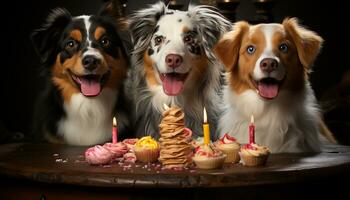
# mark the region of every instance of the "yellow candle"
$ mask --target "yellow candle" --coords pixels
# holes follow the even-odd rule
[[[204,144],[208,145],[210,142],[210,132],[209,125],[207,121],[207,115],[205,107],[204,108],[204,117],[202,118],[204,118],[203,122],[204,120],[203,127],[204,143]]]

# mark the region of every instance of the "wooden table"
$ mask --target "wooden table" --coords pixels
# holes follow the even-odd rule
[[[61,145],[43,144],[7,144],[0,147],[0,175],[6,182],[2,181],[3,187],[8,189],[0,191],[0,196],[4,195],[9,198],[20,194],[16,192],[30,189],[24,197],[29,197],[30,190],[36,198],[40,196],[44,199],[61,199],[68,194],[72,197],[76,194],[75,199],[86,199],[93,198],[93,194],[102,195],[105,199],[118,195],[126,200],[135,197],[154,197],[155,188],[164,188],[160,191],[170,191],[165,194],[170,199],[174,197],[180,197],[184,199],[198,199],[216,194],[213,198],[218,200],[217,191],[223,192],[228,191],[232,192],[247,191],[241,196],[255,198],[257,194],[263,195],[270,190],[271,194],[276,194],[270,189],[271,185],[280,192],[288,192],[283,186],[294,187],[299,185],[323,183],[325,188],[331,179],[333,185],[338,183],[339,178],[349,177],[350,167],[350,147],[332,145],[326,146],[320,154],[271,154],[265,167],[246,167],[239,164],[227,164],[221,169],[210,170],[188,169],[179,171],[169,170],[162,170],[158,164],[137,164],[117,163],[105,166],[92,166],[84,161],[83,153],[87,147],[77,147]],[[177,188],[185,188],[184,192],[179,193]],[[136,195],[136,191],[145,194]],[[175,195],[169,195],[171,191]],[[47,197],[51,194],[51,198]]]

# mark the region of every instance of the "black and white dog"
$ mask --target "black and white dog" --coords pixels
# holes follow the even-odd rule
[[[164,3],[160,2],[150,6],[149,8],[139,10],[133,14],[129,20],[129,27],[132,34],[134,45],[134,50],[132,56],[132,61],[133,69],[131,73],[128,86],[130,87],[129,91],[133,93],[133,104],[135,107],[136,136],[151,135],[158,138],[158,126],[160,122],[161,114],[164,109],[163,104],[176,105],[182,108],[185,114],[185,120],[186,126],[191,128],[196,136],[202,135],[203,109],[205,107],[208,113],[208,120],[211,125],[211,132],[213,137],[215,131],[220,99],[219,95],[221,78],[220,75],[222,67],[217,60],[213,53],[212,48],[222,35],[231,28],[230,22],[226,19],[212,7],[206,6],[189,6],[188,11],[182,11],[169,9]]]
[[[128,121],[124,110],[127,104],[123,101],[123,85],[126,77],[129,64],[128,55],[124,46],[125,44],[119,32],[115,19],[106,14],[73,17],[66,9],[55,9],[48,17],[46,23],[32,34],[33,42],[41,58],[43,65],[43,74],[46,79],[45,89],[39,99],[35,117],[35,131],[41,133],[42,137],[49,142],[64,143],[75,145],[91,145],[105,142],[111,139],[112,117],[116,116],[118,123],[119,132],[123,132],[127,126]]]

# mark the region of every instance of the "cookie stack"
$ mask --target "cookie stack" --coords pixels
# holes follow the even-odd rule
[[[163,113],[163,118],[159,126],[160,130],[160,140],[159,138],[161,148],[160,151],[160,155],[159,160],[165,168],[178,168],[185,167],[189,165],[191,161],[191,146],[185,133],[184,114],[179,107],[172,107],[167,109]]]

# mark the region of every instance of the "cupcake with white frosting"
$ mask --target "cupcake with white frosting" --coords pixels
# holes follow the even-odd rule
[[[225,163],[238,163],[240,160],[239,152],[240,148],[240,145],[234,137],[230,136],[227,134],[224,135],[224,136],[217,141],[215,142],[215,146],[219,149],[225,154],[227,155],[226,160],[225,158]]]
[[[247,144],[241,147],[240,151],[240,155],[245,166],[261,166],[265,165],[267,160],[270,153],[269,148],[265,146],[260,146],[257,144],[253,143],[251,144]]]

